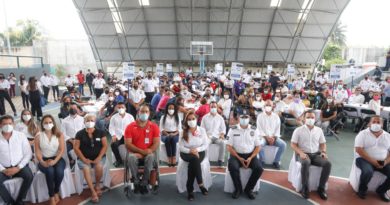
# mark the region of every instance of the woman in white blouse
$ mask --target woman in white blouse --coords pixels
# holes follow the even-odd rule
[[[205,130],[197,125],[197,118],[194,112],[190,111],[186,116],[183,122],[183,129],[182,136],[179,141],[180,152],[180,156],[182,160],[188,162],[188,176],[186,185],[188,196],[188,200],[193,201],[194,199],[193,186],[195,178],[203,195],[208,195],[208,190],[204,186],[202,176],[201,163],[205,157],[205,151],[208,147],[207,138],[207,134]]]
[[[15,126],[15,130],[19,131],[25,134],[25,135],[29,141],[30,145],[34,146],[34,140],[37,135],[39,135],[40,130],[39,127],[32,117],[31,112],[32,111],[27,110],[23,110],[21,113],[21,121],[16,124]]]
[[[45,174],[50,200],[49,198],[50,205],[55,205],[60,201],[59,192],[60,186],[64,177],[64,172],[66,164],[62,157],[64,152],[64,136],[57,127],[54,118],[50,115],[46,115],[42,118],[41,125],[41,129],[43,130],[40,135],[37,136],[35,142],[35,153],[36,157],[39,162],[38,166],[39,170]]]
[[[231,111],[232,101],[230,98],[230,92],[227,90],[225,90],[223,96],[224,97],[220,99],[218,103],[218,106],[220,110],[219,112],[222,112],[223,116],[225,119],[225,120],[229,119],[230,111]]]
[[[179,136],[179,132],[181,129],[181,125],[180,120],[178,114],[178,110],[177,106],[173,103],[168,103],[166,107],[166,112],[161,118],[160,123],[161,137],[161,141],[163,141],[165,145],[168,158],[168,166],[173,168],[176,164],[176,144],[178,141]]]
[[[27,88],[28,83],[25,79],[25,77],[23,74],[19,76],[20,79],[18,83],[18,87],[19,86],[22,98],[22,101],[24,109],[29,109],[29,102],[28,97],[29,99]]]

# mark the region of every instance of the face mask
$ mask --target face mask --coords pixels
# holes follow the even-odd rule
[[[45,130],[51,130],[54,126],[54,124],[52,123],[47,123],[49,124],[44,124],[43,127]]]
[[[174,113],[174,109],[169,109],[168,112],[169,115],[173,115]]]
[[[226,99],[229,99],[229,95],[224,95],[225,100]]]
[[[240,125],[245,126],[247,126],[249,123],[249,118],[240,118]]]
[[[254,93],[250,93],[250,96],[254,96],[255,94]]]
[[[139,119],[144,122],[148,120],[149,116],[148,114],[144,113],[139,115]]]
[[[372,132],[377,132],[381,131],[382,128],[380,124],[371,124],[370,129]]]
[[[217,108],[212,108],[211,107],[210,112],[213,114],[217,113]]]
[[[70,109],[69,114],[72,115],[76,115],[77,114],[77,110],[75,109]]]
[[[327,103],[329,103],[329,104],[333,102],[333,99],[327,99]]]
[[[187,123],[190,128],[193,128],[197,126],[197,124],[196,120],[191,120],[187,122]]]
[[[276,93],[281,92],[281,90],[276,90]]]
[[[274,99],[275,101],[279,101],[281,99],[279,97],[275,97]]]
[[[70,103],[68,102],[64,102],[64,106],[68,106]]]
[[[338,85],[338,89],[342,90],[341,89],[344,87],[342,85]]]
[[[117,97],[120,93],[119,92],[115,92],[115,94]]]
[[[272,111],[272,107],[270,106],[265,106],[265,111],[267,112],[271,112]]]
[[[306,119],[305,121],[306,125],[310,126],[314,126],[315,120],[316,119]]]
[[[91,128],[95,127],[95,122],[86,122],[85,125],[86,128]]]
[[[22,117],[24,121],[29,121],[31,119],[31,115],[23,115]]]
[[[264,91],[264,94],[268,94],[268,91]]]
[[[300,98],[294,98],[294,102],[297,103],[299,103],[300,102]]]
[[[6,133],[9,133],[13,131],[13,126],[11,125],[5,125],[2,127],[2,131]]]
[[[380,96],[376,96],[378,95],[374,96],[373,97],[374,100],[379,100],[380,98]]]
[[[257,102],[258,101],[261,101],[261,97],[256,97]]]
[[[118,111],[118,113],[122,115],[125,114],[125,109],[123,108],[119,108]]]
[[[113,101],[114,99],[115,98],[111,96],[110,98],[109,96],[109,101]]]

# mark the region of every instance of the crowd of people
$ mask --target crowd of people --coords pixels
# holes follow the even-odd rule
[[[58,194],[60,184],[63,179],[64,165],[63,156],[67,156],[72,166],[76,163],[83,171],[85,179],[91,192],[91,200],[97,203],[102,194],[100,179],[102,178],[107,149],[110,145],[115,159],[115,166],[119,167],[127,161],[135,187],[134,192],[144,194],[149,192],[148,185],[157,178],[154,170],[159,162],[156,153],[162,141],[165,145],[169,167],[177,166],[178,157],[188,164],[188,176],[186,186],[189,201],[194,200],[194,185],[195,179],[203,195],[210,194],[203,179],[201,166],[203,160],[208,160],[206,153],[211,143],[219,146],[218,165],[223,167],[226,150],[230,153],[227,166],[235,188],[232,197],[237,200],[243,192],[250,199],[255,199],[254,188],[262,174],[266,156],[263,147],[268,146],[276,146],[278,150],[272,164],[275,169],[280,169],[280,162],[287,145],[281,134],[281,126],[286,125],[295,127],[291,139],[291,147],[294,151],[295,160],[301,163],[301,195],[305,198],[309,198],[308,182],[311,165],[322,167],[321,175],[317,191],[321,199],[327,200],[326,186],[332,167],[327,155],[326,140],[325,136],[331,133],[338,133],[344,126],[346,119],[343,108],[346,104],[367,104],[375,113],[366,125],[362,122],[366,119],[360,118],[355,130],[358,134],[355,143],[357,156],[355,165],[362,170],[358,194],[359,198],[365,198],[368,184],[375,170],[385,174],[387,179],[376,191],[383,201],[390,201],[386,194],[390,187],[390,140],[385,120],[380,117],[381,111],[390,101],[390,77],[381,82],[379,72],[374,76],[367,76],[355,87],[351,89],[342,81],[332,82],[322,73],[312,79],[308,79],[305,73],[299,73],[292,79],[273,71],[268,74],[249,71],[243,74],[240,80],[231,79],[228,71],[219,75],[212,71],[196,76],[190,72],[159,76],[155,73],[140,71],[133,80],[111,78],[106,81],[103,71],[93,75],[89,70],[85,76],[81,70],[76,76],[77,81],[69,74],[64,81],[67,90],[60,98],[58,92],[58,78],[45,72],[39,81],[33,76],[26,82],[21,75],[19,84],[23,93],[28,98],[31,105],[31,112],[27,104],[21,115],[21,121],[15,125],[13,116],[5,115],[4,102],[0,120],[1,131],[0,138],[0,151],[5,154],[0,155],[0,195],[6,203],[21,204],[31,184],[33,176],[27,164],[33,158],[38,164],[38,168],[45,174],[50,198],[50,204],[55,205],[60,199]],[[62,103],[58,117],[62,120],[58,126],[53,116],[49,115],[42,116],[42,110],[39,102],[41,93],[47,100],[51,86],[54,98]],[[84,84],[88,85],[90,93],[104,104],[96,114],[87,113],[82,107],[91,104],[83,101],[84,91]],[[13,177],[22,177],[24,180],[17,199],[11,198],[3,182]],[[11,103],[9,92],[10,84],[0,73],[0,95]],[[240,168],[252,169],[247,185],[242,184],[240,178]],[[143,178],[137,177],[140,160],[144,167]],[[119,148],[122,144],[126,147],[128,158],[124,157]],[[91,169],[95,170],[95,185],[90,174]],[[72,150],[76,153],[78,160],[71,155]]]

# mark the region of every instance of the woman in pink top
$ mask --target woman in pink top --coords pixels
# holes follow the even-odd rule
[[[157,110],[156,108],[157,113],[159,113],[163,110],[164,110],[168,101],[173,94],[172,93],[168,88],[166,88],[163,95],[160,100],[157,106]]]
[[[201,98],[200,102],[201,104],[201,105],[195,113],[198,117],[198,123],[199,125],[203,117],[204,116],[210,112],[210,108],[206,98]]]

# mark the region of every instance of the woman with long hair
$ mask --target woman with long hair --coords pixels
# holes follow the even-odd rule
[[[208,190],[204,186],[202,175],[201,164],[205,157],[205,151],[208,146],[207,138],[207,134],[204,128],[197,126],[197,118],[193,111],[190,111],[186,116],[184,120],[182,125],[183,129],[182,136],[179,141],[180,153],[180,157],[186,162],[188,162],[188,176],[186,185],[188,196],[188,200],[193,201],[194,199],[194,189],[193,185],[196,178],[198,184],[201,191],[203,195],[208,195]]]
[[[39,120],[39,122],[42,116],[42,109],[40,103],[41,95],[43,92],[39,82],[36,80],[35,76],[31,77],[30,76],[29,81],[27,87],[27,92],[28,90],[31,106],[31,110],[32,114],[35,118],[36,115],[38,120]]]
[[[53,116],[49,115],[45,115],[42,119],[41,124],[41,128],[43,131],[36,137],[35,142],[35,153],[36,157],[39,162],[38,167],[45,175],[50,199],[49,198],[50,205],[56,205],[60,200],[59,193],[60,187],[64,177],[64,172],[66,164],[64,159],[62,157],[65,150],[64,135],[60,131],[55,122]]]
[[[8,80],[10,84],[9,94],[11,98],[15,97],[15,87],[17,79],[16,78],[14,73],[12,72],[11,72],[8,77]]]
[[[21,120],[15,126],[15,130],[19,131],[25,134],[25,135],[29,141],[32,146],[34,145],[34,139],[39,135],[40,129],[38,125],[34,120],[32,117],[31,113],[32,112],[26,109],[21,112]]]
[[[165,144],[167,154],[168,158],[168,163],[169,167],[174,167],[176,164],[176,144],[178,141],[179,136],[179,132],[181,129],[181,125],[180,120],[178,114],[178,107],[173,103],[168,103],[165,110],[165,114],[162,117],[160,121],[161,139]]]
[[[20,89],[22,98],[22,101],[24,109],[29,109],[29,102],[28,97],[29,99],[27,88],[28,82],[26,80],[24,75],[22,75],[24,74],[20,75],[18,85]]]

